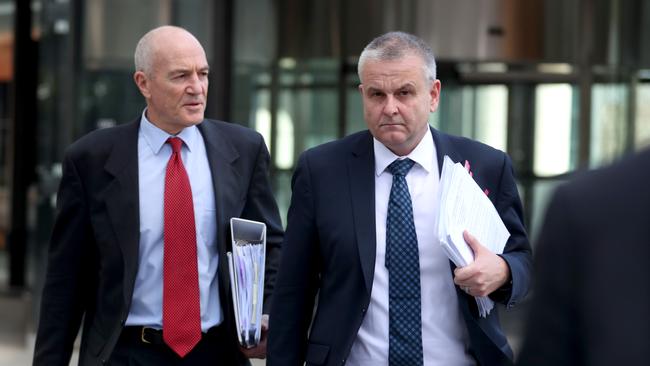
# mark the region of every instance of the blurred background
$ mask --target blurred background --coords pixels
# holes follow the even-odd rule
[[[195,34],[205,47],[211,68],[207,116],[249,126],[263,134],[272,154],[272,182],[284,220],[290,199],[290,180],[296,159],[303,150],[365,128],[356,70],[357,57],[366,43],[385,31],[401,30],[413,33],[430,42],[438,60],[438,76],[443,86],[439,111],[431,115],[430,123],[440,130],[477,139],[507,152],[513,158],[530,236],[536,236],[548,199],[554,188],[576,171],[600,166],[650,144],[650,0],[327,0],[0,0],[0,365],[30,365],[47,253],[64,148],[85,133],[138,119],[145,104],[133,82],[133,52],[138,39],[149,29],[165,24],[180,25]],[[519,343],[525,303],[518,310],[502,311],[504,325],[516,351]]]

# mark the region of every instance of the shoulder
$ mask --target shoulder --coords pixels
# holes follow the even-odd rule
[[[358,154],[366,152],[368,148],[372,150],[372,136],[369,131],[364,130],[333,141],[327,142],[317,146],[310,148],[303,152],[303,155],[307,156],[311,159],[327,159],[346,156],[350,154]]]
[[[300,154],[293,176],[293,181],[300,180],[300,177],[308,177],[314,189],[323,189],[327,192],[339,190],[335,186],[347,181],[350,173],[349,168],[353,166],[355,170],[360,169],[365,169],[373,166],[373,146],[371,134],[367,131],[362,131],[351,135],[310,148]]]
[[[81,137],[68,146],[66,150],[66,156],[73,157],[92,155],[104,155],[110,152],[116,144],[130,140],[134,143],[137,143],[137,138],[139,123],[139,118],[138,120],[112,127],[99,129],[92,131]]]
[[[503,158],[506,154],[502,151],[479,141],[465,137],[448,134],[438,131],[433,132],[438,134],[441,141],[446,139],[453,148],[458,152],[463,155],[477,156],[490,159],[499,158]]]
[[[500,150],[481,142],[469,138],[448,134],[432,129],[433,138],[435,142],[438,155],[448,155],[454,162],[458,162],[462,164],[469,163],[470,169],[474,172],[480,171],[482,177],[498,180],[505,174],[514,175],[512,164],[510,159],[506,153]]]
[[[650,195],[645,194],[647,183],[650,178],[650,148],[645,150],[625,157],[607,166],[594,170],[579,172],[571,181],[560,186],[557,190],[557,194],[568,199],[581,200],[588,202],[597,200],[601,202],[623,201],[638,202],[649,199]],[[608,200],[603,200],[606,196]]]
[[[301,153],[298,160],[297,169],[306,164],[312,169],[324,172],[338,171],[347,165],[344,163],[355,156],[364,156],[369,154],[373,157],[372,142],[372,135],[366,130],[349,135],[343,138],[324,143],[320,145],[310,148]]]
[[[235,144],[242,143],[252,143],[259,144],[263,139],[262,135],[258,132],[250,128],[234,123],[211,119],[205,119],[198,127],[202,133],[208,136],[215,134],[226,139]]]
[[[258,132],[248,127],[235,123],[218,120],[210,119],[206,119],[199,125],[202,128],[206,129],[210,132],[216,132],[225,133],[234,136],[259,137],[261,136]]]

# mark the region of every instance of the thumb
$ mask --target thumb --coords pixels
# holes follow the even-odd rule
[[[479,254],[483,249],[484,248],[480,243],[474,236],[470,234],[468,230],[464,230],[463,235],[463,237],[466,242],[470,247],[474,253],[475,257],[479,255]]]

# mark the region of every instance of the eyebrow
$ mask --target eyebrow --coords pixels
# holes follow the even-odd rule
[[[178,68],[170,71],[169,71],[168,75],[172,75],[190,72],[194,69],[190,68]],[[196,71],[201,72],[208,71],[209,73],[209,66],[206,65],[206,66],[200,68]]]
[[[406,84],[401,85],[394,89],[393,90],[413,89],[415,88],[415,84],[411,82],[404,83]],[[381,88],[370,85],[370,86],[367,87],[368,92],[380,91],[383,92],[384,90],[385,89]]]

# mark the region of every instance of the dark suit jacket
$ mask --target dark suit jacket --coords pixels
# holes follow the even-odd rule
[[[138,159],[137,147],[139,120],[131,123],[108,129],[94,131],[71,145],[65,155],[63,173],[58,196],[58,212],[51,240],[47,275],[42,296],[41,313],[35,349],[34,364],[46,366],[68,365],[74,340],[78,332],[83,316],[83,329],[80,353],[80,365],[99,365],[110,357],[128,315],[138,264],[139,230]],[[224,323],[233,336],[231,346],[234,353],[238,352],[235,333],[226,255],[231,245],[229,235],[229,218],[240,217],[266,222],[267,226],[267,286],[265,290],[266,306],[275,280],[282,230],[278,210],[270,189],[268,174],[269,155],[262,137],[256,132],[236,125],[218,121],[204,120],[198,127],[204,139],[212,174],[216,203],[219,289],[225,318]]]
[[[293,178],[293,194],[288,216],[288,226],[283,246],[282,263],[274,294],[274,306],[270,318],[269,351],[268,366],[301,365],[303,361],[315,365],[339,365],[345,362],[369,304],[373,280],[375,258],[374,155],[372,137],[367,130],[340,140],[319,146],[302,154]],[[444,134],[432,129],[438,155],[438,164],[441,169],[444,155],[448,155],[456,162],[470,161],[474,178],[481,188],[490,190],[489,196],[511,234],[503,255],[512,272],[512,283],[494,293],[493,298],[511,307],[524,296],[528,288],[531,254],[523,223],[521,206],[509,159],[504,153],[474,141]],[[471,351],[482,365],[497,365],[511,363],[512,353],[500,328],[496,309],[486,318],[478,318],[475,300],[457,288],[459,302],[471,339]],[[313,308],[317,291],[318,303],[312,320]],[[454,268],[450,261],[450,272]]]
[[[648,263],[650,257],[650,149],[638,154],[604,169],[586,173],[572,182],[558,188],[548,208],[543,228],[536,244],[537,248],[533,297],[524,345],[518,365],[650,365],[650,271]]]

